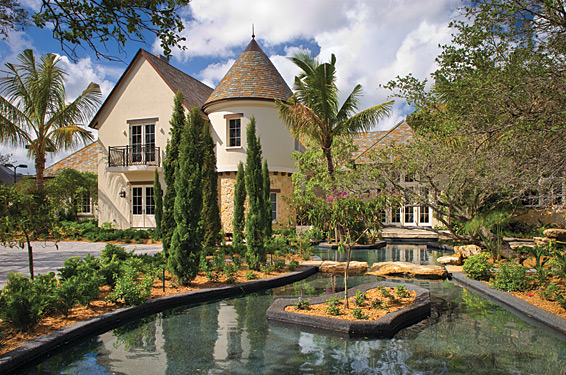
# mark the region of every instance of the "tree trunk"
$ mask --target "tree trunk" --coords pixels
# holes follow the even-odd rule
[[[333,175],[334,173],[334,169],[332,156],[331,151],[331,147],[323,147],[322,150],[327,162],[327,169],[329,174],[332,179],[334,179]]]
[[[345,293],[345,306],[347,310],[349,308],[348,293],[348,274],[350,262],[351,254],[351,246],[352,245],[348,244],[347,257],[347,262],[346,266],[344,279]]]
[[[28,235],[26,233],[26,239],[28,250],[28,262],[29,266],[30,278],[32,280],[34,279],[34,275],[33,256],[33,252],[30,239]]]
[[[35,157],[36,179],[36,184],[38,188],[42,189],[44,186],[43,182],[44,180],[45,158],[45,153],[42,153],[36,152]]]

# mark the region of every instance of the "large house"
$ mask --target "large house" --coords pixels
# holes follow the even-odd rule
[[[256,118],[256,130],[261,139],[263,155],[270,168],[272,215],[275,225],[287,225],[292,218],[291,210],[282,197],[292,191],[291,175],[295,170],[291,155],[297,145],[292,135],[278,118],[275,100],[287,100],[293,93],[253,37],[249,44],[214,90],[172,66],[162,56],[155,56],[143,50],[139,51],[93,119],[89,126],[98,130],[98,201],[99,223],[109,222],[118,228],[150,228],[155,226],[155,210],[153,182],[155,168],[160,174],[162,187],[164,184],[162,166],[169,134],[174,95],[179,91],[183,92],[186,110],[199,106],[210,121],[210,129],[216,148],[219,193],[218,198],[224,232],[230,232],[233,213],[233,197],[238,163],[246,159],[246,127],[252,117]]]

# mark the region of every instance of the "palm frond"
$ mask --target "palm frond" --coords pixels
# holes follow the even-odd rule
[[[340,123],[340,124],[336,129],[336,135],[341,135],[364,131],[366,132],[370,130],[373,125],[377,124],[380,120],[389,116],[394,101],[391,100],[366,109],[351,117],[347,120]]]
[[[71,125],[64,127],[60,127],[51,131],[46,138],[51,141],[54,147],[55,153],[61,149],[70,149],[75,147],[81,144],[85,144],[94,140],[92,133],[86,129],[76,125]]]
[[[304,135],[317,140],[321,139],[321,120],[312,109],[298,102],[293,97],[286,102],[276,101],[276,105],[278,109],[279,117],[291,132],[294,136],[298,137]]]
[[[27,134],[21,129],[26,127],[21,124],[27,124],[28,120],[24,113],[21,112],[18,108],[14,106],[8,101],[2,97],[0,97],[0,142],[6,143],[12,146],[24,145],[28,140]]]

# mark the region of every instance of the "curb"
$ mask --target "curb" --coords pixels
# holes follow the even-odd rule
[[[416,296],[413,305],[405,307],[394,312],[389,313],[377,320],[370,321],[362,320],[347,320],[294,313],[285,311],[286,307],[298,301],[298,299],[278,299],[267,309],[267,317],[269,321],[287,325],[297,325],[308,328],[311,332],[324,331],[351,337],[363,337],[392,338],[399,330],[419,322],[429,316],[431,309],[430,292],[426,289],[411,285],[406,285],[410,291],[416,291]],[[349,289],[352,294],[359,290],[363,292],[376,287],[376,283],[368,283]],[[312,304],[318,304],[323,303],[333,297],[328,295],[310,299]],[[387,287],[394,287],[400,284],[386,282],[378,283]],[[335,295],[340,298],[344,298],[344,291]]]
[[[453,280],[462,285],[468,287],[477,293],[484,297],[509,310],[524,320],[538,327],[547,329],[566,342],[566,320],[527,302],[508,293],[494,289],[482,282],[470,279],[463,273],[452,273]]]
[[[304,279],[316,273],[317,267],[307,266],[303,269],[268,279],[250,281],[239,285],[204,289],[167,296],[153,298],[138,306],[127,307],[115,310],[84,321],[73,324],[46,335],[29,340],[15,349],[0,356],[0,374],[7,374],[12,373],[31,362],[50,353],[70,345],[81,338],[102,333],[122,325],[134,319],[138,319],[161,311],[184,305],[190,305],[227,298],[278,287]]]

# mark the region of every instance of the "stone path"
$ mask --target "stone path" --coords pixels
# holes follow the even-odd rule
[[[32,246],[34,257],[34,274],[40,273],[57,272],[57,269],[62,267],[65,259],[76,256],[83,256],[89,254],[98,257],[101,250],[105,247],[106,243],[72,242],[58,242],[58,250],[53,242],[32,242]],[[28,257],[27,246],[24,250],[18,247],[13,248],[7,247],[0,246],[0,288],[4,287],[8,279],[9,272],[16,272],[29,276]],[[162,245],[150,245],[128,244],[123,246],[128,252],[136,248],[136,254],[154,254],[162,251]]]

